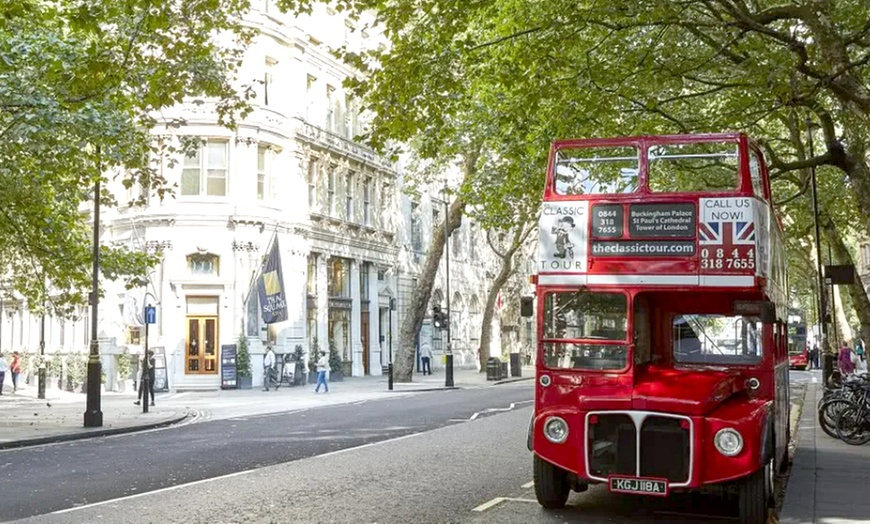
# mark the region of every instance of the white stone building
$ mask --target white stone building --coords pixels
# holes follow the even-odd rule
[[[176,129],[156,128],[154,140],[178,143],[182,135],[203,141],[197,154],[158,165],[162,175],[175,187],[175,195],[162,201],[152,196],[144,206],[126,205],[103,212],[101,242],[124,244],[162,254],[162,262],[151,272],[149,288],[127,291],[123,282],[105,282],[106,296],[101,300],[98,329],[108,388],[115,389],[117,355],[125,351],[141,355],[145,340],[141,309],[146,303],[157,307],[156,323],[149,328],[148,344],[165,358],[167,385],[173,389],[220,388],[222,347],[246,337],[252,354],[253,386],[262,385],[261,366],[265,344],[273,343],[277,354],[290,353],[299,344],[307,353],[316,339],[322,351],[334,345],[341,356],[345,375],[379,375],[391,349],[398,351],[398,328],[435,222],[443,219],[443,201],[425,195],[413,201],[401,193],[401,176],[389,161],[353,139],[362,129],[357,102],[342,88],[343,79],[355,73],[330,55],[329,47],[365,45],[372,37],[353,30],[343,17],[320,6],[312,16],[296,19],[276,12],[267,1],[255,2],[248,21],[261,31],[249,50],[239,76],[240,83],[260,81],[252,112],[233,131],[218,125],[214,102],[192,99],[160,115],[168,120],[183,118],[186,125]],[[495,267],[493,257],[476,225],[467,219],[451,239],[451,300],[452,344],[456,366],[475,367],[483,305]],[[268,326],[261,322],[256,298],[248,300],[258,267],[273,238],[279,241],[289,320]],[[0,318],[0,350],[38,348],[38,320],[27,313],[25,304],[6,304]],[[73,322],[47,318],[46,352],[87,351],[90,328],[88,310]],[[444,333],[433,329],[427,317],[417,344],[431,344],[437,356],[445,349]],[[444,260],[431,299],[446,309]],[[111,189],[122,204],[140,195],[116,182]],[[397,311],[390,316],[390,298],[396,298]],[[499,347],[499,329],[495,327],[493,347]]]

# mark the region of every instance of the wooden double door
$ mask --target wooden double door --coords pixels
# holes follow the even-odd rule
[[[185,374],[218,374],[219,345],[217,339],[218,329],[218,316],[193,316],[187,315],[186,349],[186,359]]]

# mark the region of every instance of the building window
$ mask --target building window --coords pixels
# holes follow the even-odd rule
[[[267,189],[266,187],[268,178],[267,169],[267,147],[259,147],[257,154],[257,199],[262,201],[265,197]]]
[[[453,252],[453,256],[458,259],[462,253],[462,242],[461,227],[456,227],[458,228],[454,229],[451,235],[450,241],[452,244]]]
[[[347,221],[352,222],[354,221],[354,196],[356,189],[355,173],[352,171],[348,173],[346,181],[346,201],[345,212]]]
[[[392,193],[392,185],[387,183],[383,183],[383,193],[382,191],[379,225],[389,230],[392,223],[390,217],[391,217],[392,201],[393,196]]]
[[[369,288],[369,273],[371,264],[367,262],[362,262],[360,269],[360,292],[361,300],[368,301],[370,297]]]
[[[330,216],[336,216],[336,188],[337,182],[336,165],[330,165],[327,177],[327,198],[328,212]]]
[[[317,275],[317,255],[312,253],[308,256],[307,273],[307,294],[311,296],[317,296],[317,291],[316,283]]]
[[[422,221],[420,215],[419,204],[415,203],[411,203],[411,244],[412,250],[418,253],[422,251]]]
[[[308,184],[308,200],[309,206],[312,210],[315,209],[317,200],[317,172],[319,165],[315,158],[311,158],[309,161],[307,178]]]
[[[185,156],[183,165],[181,185],[181,194],[187,196],[197,196],[201,195],[214,196],[225,196],[227,187],[228,155],[228,141],[209,140],[193,152]]]
[[[369,177],[365,177],[363,185],[363,217],[364,225],[369,226],[371,225],[371,207],[372,185],[372,179]]]
[[[384,269],[379,269],[378,272],[378,281],[380,281],[382,282],[386,280],[386,270]]]
[[[328,297],[350,297],[350,265],[348,260],[336,257],[329,258],[328,267],[329,274],[328,285]]]
[[[259,323],[260,316],[259,307],[259,298],[256,289],[253,289],[247,297],[246,312],[247,321],[246,332],[247,337],[258,337],[260,328]]]
[[[469,247],[470,259],[473,261],[477,261],[479,257],[478,251],[479,250],[475,249],[476,241],[477,226],[473,223],[469,223],[468,239]]]
[[[327,111],[326,116],[326,129],[331,132],[335,131],[334,123],[335,118],[334,107],[333,108],[335,93],[335,89],[333,86],[327,85],[326,90],[326,106]]]
[[[193,275],[204,275],[219,276],[219,258],[217,255],[207,254],[192,254],[187,257],[188,268]]]
[[[316,104],[316,92],[317,78],[308,74],[306,84],[306,115],[305,113],[306,120],[311,120],[313,116],[313,109]]]
[[[274,59],[266,58],[265,64],[263,82],[263,103],[266,107],[270,105],[270,94],[275,95],[273,87],[274,83],[274,70],[277,63]]]

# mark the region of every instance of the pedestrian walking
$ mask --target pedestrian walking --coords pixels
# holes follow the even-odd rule
[[[156,375],[155,370],[156,361],[152,350],[148,350],[147,354],[148,364],[148,385],[146,390],[144,382],[144,358],[142,366],[140,364],[141,376],[139,381],[138,396],[138,400],[133,403],[136,405],[140,405],[142,401],[147,403],[150,394],[150,406],[155,406],[154,384]]]
[[[421,346],[421,358],[422,364],[421,364],[423,376],[432,374],[431,367],[431,361],[433,357],[432,351],[430,345],[425,344]]]
[[[1,352],[0,354],[0,395],[4,394],[3,393],[3,388],[5,377],[6,372],[8,368],[8,365]]]
[[[317,383],[315,393],[318,393],[320,388],[321,384],[324,386],[325,392],[329,392],[327,374],[329,367],[329,361],[326,352],[322,351],[316,363],[317,379]]]
[[[264,356],[263,366],[264,370],[264,391],[269,391],[270,387],[273,383],[275,364],[276,363],[275,354],[271,345],[268,345],[266,354]]]
[[[840,348],[838,359],[838,363],[841,374],[844,377],[853,373],[854,373],[855,367],[853,360],[852,350],[846,345]]]
[[[20,373],[21,369],[20,355],[18,351],[13,351],[11,363],[9,367],[11,374],[13,386],[13,393],[17,392],[17,387],[18,377]]]
[[[860,339],[855,344],[855,352],[857,356],[859,361],[862,362],[865,360],[865,351],[863,343]]]
[[[819,360],[820,354],[819,347],[815,343],[811,351],[811,367],[815,369],[820,369],[820,364]]]

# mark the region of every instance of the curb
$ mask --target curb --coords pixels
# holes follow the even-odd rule
[[[453,386],[449,387],[445,386],[441,386],[439,387],[417,388],[399,389],[387,390],[388,393],[402,393],[425,392],[440,391],[466,389],[460,386]]]
[[[799,401],[795,403],[789,414],[790,419],[789,420],[790,440],[789,445],[792,442],[796,442],[799,421],[802,414],[808,391],[810,385],[806,385],[803,389],[803,393],[801,396]]]
[[[123,427],[102,429],[83,431],[75,433],[66,433],[50,436],[19,440],[0,443],[0,450],[10,449],[34,446],[92,438],[138,432],[165,427],[180,423],[190,417],[190,412],[183,415],[172,419],[152,423]]]
[[[535,377],[531,376],[533,377],[522,377],[506,379],[498,381],[491,385],[495,386],[517,382],[529,380],[534,380]]]

